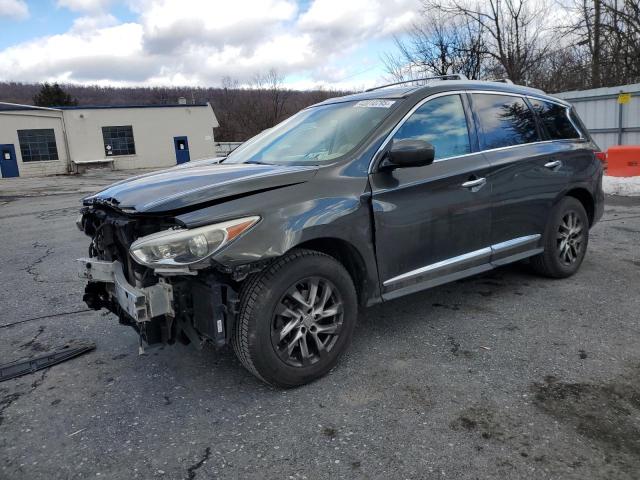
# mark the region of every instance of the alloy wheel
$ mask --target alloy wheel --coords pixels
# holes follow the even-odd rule
[[[329,280],[319,277],[308,277],[297,282],[288,289],[277,304],[271,326],[271,336],[272,344],[279,358],[290,366],[299,367],[312,365],[325,358],[335,345],[342,329],[343,319],[343,303],[339,292]]]
[[[584,238],[583,225],[581,220],[577,213],[573,211],[569,211],[563,216],[558,229],[557,236],[557,247],[558,255],[562,263],[566,265],[570,265],[574,263],[579,259],[583,246]]]

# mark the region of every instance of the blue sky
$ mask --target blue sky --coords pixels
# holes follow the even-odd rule
[[[79,0],[0,0],[0,80],[27,81],[54,81],[111,85],[220,85],[224,76],[244,84],[272,69],[284,76],[286,84],[294,88],[353,88],[366,87],[379,83],[385,74],[380,55],[393,50],[393,36],[402,34],[417,18],[419,0]]]

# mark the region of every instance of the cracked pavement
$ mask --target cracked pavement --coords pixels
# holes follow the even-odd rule
[[[151,349],[138,357],[135,331],[119,325],[113,315],[88,310],[82,302],[83,282],[77,278],[74,259],[86,254],[88,240],[74,226],[81,196],[132,173],[96,171],[87,176],[0,180],[0,363],[36,355],[74,339],[96,341],[97,350],[34,374],[0,383],[0,479],[166,479],[250,478],[491,479],[636,479],[640,466],[640,325],[640,198],[609,197],[604,219],[592,230],[589,252],[578,275],[560,282],[536,277],[521,265],[509,266],[362,311],[351,349],[330,375],[313,384],[286,392],[265,386],[244,371],[230,349],[197,351],[181,346]]]

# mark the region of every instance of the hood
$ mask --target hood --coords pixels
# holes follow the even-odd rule
[[[228,197],[237,197],[305,182],[311,179],[317,171],[317,166],[294,166],[247,164],[217,164],[212,161],[204,161],[138,176],[116,183],[97,193],[83,199],[83,205],[107,204],[120,210],[133,213],[156,213],[173,211],[224,200]]]

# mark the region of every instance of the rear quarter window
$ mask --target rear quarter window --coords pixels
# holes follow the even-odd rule
[[[492,149],[536,142],[540,140],[534,114],[525,102],[523,98],[514,96],[489,94],[473,94],[473,104],[480,127],[480,146],[482,150]]]
[[[580,133],[573,124],[569,118],[570,112],[568,108],[562,105],[537,99],[530,99],[531,105],[538,116],[543,126],[551,140],[570,139],[577,139],[581,137]]]

